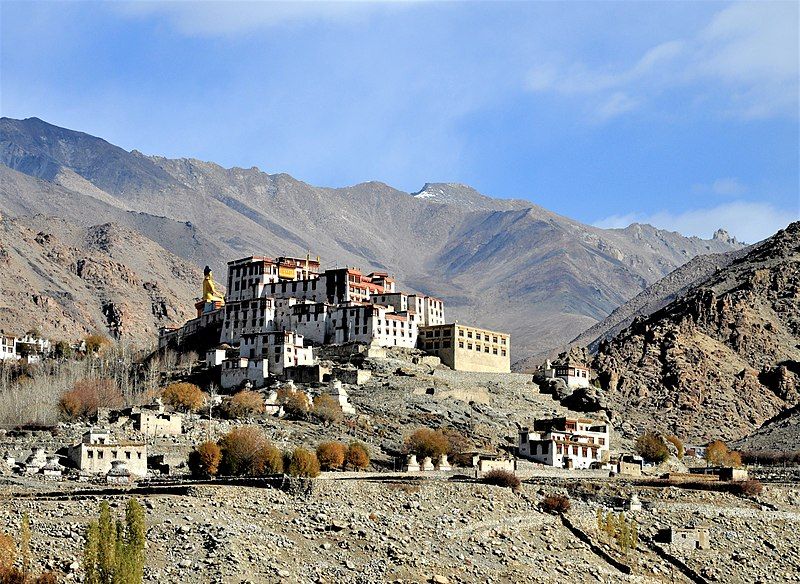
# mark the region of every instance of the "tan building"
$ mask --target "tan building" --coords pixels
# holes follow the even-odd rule
[[[122,461],[131,474],[144,477],[147,473],[147,444],[134,442],[118,442],[112,441],[107,430],[92,429],[84,434],[81,443],[68,447],[68,457],[80,471],[91,474],[107,474],[112,468],[112,461]]]
[[[420,327],[417,346],[429,353],[438,356],[444,364],[455,370],[462,371],[510,373],[510,334],[463,325],[458,323],[440,325]]]

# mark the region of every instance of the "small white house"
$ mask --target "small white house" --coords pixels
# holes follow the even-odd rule
[[[566,383],[567,387],[573,388],[590,387],[590,368],[583,366],[570,364],[564,365],[554,365],[548,360],[545,365],[544,374],[547,379],[553,379],[560,378]]]
[[[526,427],[520,428],[518,444],[519,455],[545,465],[561,468],[590,468],[604,462],[608,459],[610,440],[610,426],[606,423],[599,423],[589,419],[556,418],[536,421],[532,430]]]

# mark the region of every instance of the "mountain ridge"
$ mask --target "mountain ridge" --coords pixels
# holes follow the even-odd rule
[[[339,188],[316,187],[283,173],[269,174],[255,168],[223,168],[215,163],[130,153],[103,140],[46,123],[0,119],[0,163],[43,182],[17,186],[28,206],[19,210],[5,183],[0,194],[3,209],[17,209],[11,215],[62,214],[84,224],[75,193],[94,198],[92,206],[199,266],[209,264],[220,275],[229,259],[253,254],[322,255],[324,265],[354,265],[369,269],[390,269],[402,287],[443,298],[448,319],[466,320],[512,333],[512,349],[515,360],[566,342],[650,284],[698,254],[726,251],[734,246],[719,240],[701,240],[651,228],[605,230],[585,225],[530,203],[492,199],[464,185],[446,182],[451,196],[480,201],[484,208],[428,201],[376,181]],[[55,210],[45,194],[60,173],[66,209]],[[162,223],[176,238],[160,238],[155,234]],[[181,230],[176,225],[191,225],[191,234],[177,235]]]

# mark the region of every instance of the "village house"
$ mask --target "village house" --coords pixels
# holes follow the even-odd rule
[[[135,442],[118,442],[111,439],[108,430],[92,428],[84,434],[80,443],[68,447],[68,458],[82,473],[106,475],[111,469],[113,461],[119,460],[125,463],[131,474],[143,477],[147,474],[147,447],[145,443]]]
[[[535,421],[533,430],[523,426],[519,431],[518,448],[519,456],[530,459],[548,466],[563,468],[587,469],[607,461],[609,456],[610,436],[610,426],[606,423],[599,423],[590,419],[578,418],[555,418]]]
[[[454,323],[421,327],[419,337],[418,346],[427,352],[440,358],[442,363],[454,370],[462,371],[510,373],[510,335],[494,331]]]
[[[16,350],[16,337],[10,336],[0,333],[0,360],[16,360],[19,358]]]
[[[183,415],[176,412],[167,412],[161,400],[157,399],[152,405],[138,406],[116,410],[110,410],[98,409],[97,420],[113,424],[116,428],[125,429],[130,426],[130,432],[152,437],[176,436],[182,434],[183,428]]]
[[[696,526],[694,527],[677,528],[672,527],[662,530],[657,534],[657,539],[680,548],[689,550],[698,549],[705,550],[710,549],[710,531],[708,526]]]

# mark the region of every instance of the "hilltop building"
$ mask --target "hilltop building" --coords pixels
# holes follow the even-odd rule
[[[523,426],[519,431],[518,450],[521,456],[549,466],[561,468],[591,468],[607,461],[609,455],[610,437],[610,426],[606,423],[599,423],[590,419],[562,417],[535,421],[533,430]]]
[[[207,355],[214,366],[220,366],[220,384],[224,390],[248,383],[261,388],[269,377],[288,377],[293,370],[314,365],[313,346],[359,343],[380,347],[422,348],[436,354],[446,348],[420,341],[421,329],[440,336],[446,328],[454,339],[461,334],[464,338],[463,347],[455,340],[453,350],[441,360],[453,368],[469,371],[510,372],[510,343],[508,335],[459,325],[446,325],[443,301],[419,294],[406,294],[397,290],[395,280],[385,272],[362,273],[359,269],[347,267],[322,270],[319,259],[251,256],[228,262],[227,297],[221,295],[207,267],[203,287],[203,298],[196,303],[197,317],[178,329],[161,329],[158,347],[191,348]]]
[[[443,363],[452,369],[462,371],[510,373],[510,335],[503,333],[454,323],[424,326],[420,329],[419,347],[439,357]]]
[[[571,363],[563,365],[553,365],[548,359],[544,367],[544,375],[546,379],[554,379],[558,378],[562,379],[569,388],[588,388],[590,385],[590,369],[584,366]]]

